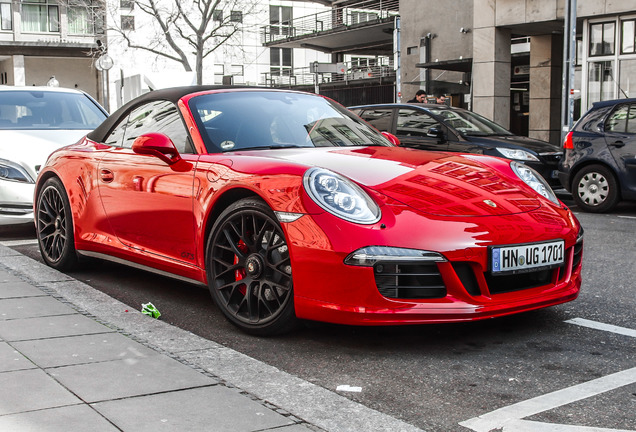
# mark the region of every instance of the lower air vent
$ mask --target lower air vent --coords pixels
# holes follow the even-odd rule
[[[375,281],[380,294],[388,298],[401,299],[421,299],[442,298],[446,296],[446,289],[440,273],[436,264],[416,264],[410,263],[378,262],[374,266]]]
[[[490,273],[484,273],[485,278],[488,285],[489,290],[491,294],[496,294],[509,292],[541,286],[549,284],[552,279],[552,275],[555,269],[549,269],[543,270],[516,274],[492,276]]]

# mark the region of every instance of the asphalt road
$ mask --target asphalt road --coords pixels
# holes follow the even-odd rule
[[[161,312],[162,320],[224,345],[333,391],[340,385],[360,387],[362,391],[341,393],[349,398],[429,431],[455,431],[484,430],[463,422],[513,404],[515,409],[490,415],[521,416],[527,400],[560,391],[543,408],[523,415],[521,426],[498,430],[546,430],[546,423],[626,430],[636,430],[636,289],[632,273],[636,268],[636,204],[622,204],[617,211],[603,216],[576,212],[585,229],[584,280],[580,297],[572,303],[509,317],[462,324],[397,327],[353,327],[310,323],[292,334],[274,338],[259,338],[245,335],[227,322],[213,304],[206,289],[103,261],[90,261],[84,269],[71,275],[137,309],[150,300]],[[32,227],[0,229],[0,241],[25,255],[40,260]],[[628,375],[618,375],[619,384],[604,392],[597,390],[585,393],[588,383],[608,384],[615,373],[624,372]]]

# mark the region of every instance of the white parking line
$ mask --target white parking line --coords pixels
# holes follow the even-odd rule
[[[24,240],[20,240],[4,241],[0,242],[1,245],[8,247],[18,246],[29,245],[37,244],[38,243],[37,239],[26,239]]]
[[[620,215],[616,217],[621,218],[632,219],[636,219],[636,216],[630,216]]]
[[[581,326],[604,331],[615,333],[636,338],[636,330],[632,329],[598,322],[581,318],[573,318],[575,319],[566,320],[565,322]]]
[[[514,404],[468,420],[459,424],[476,432],[488,432],[495,429],[502,432],[542,432],[548,430],[552,432],[635,432],[623,430],[537,422],[522,419],[578,401],[596,396],[603,393],[636,383],[636,367],[622,371],[603,377]],[[636,337],[636,330],[597,322],[580,318],[575,318],[564,322],[599,330],[606,331],[631,337]]]
[[[540,396],[505,407],[460,423],[460,425],[478,432],[487,432],[498,428],[503,431],[530,431],[539,430],[530,428],[534,422],[521,420],[524,418],[568,404],[595,396],[636,382],[636,367],[628,370],[618,372],[610,375]],[[566,430],[577,431],[618,431],[615,429],[602,429],[571,425]],[[566,426],[550,424],[550,428],[541,430],[557,430],[551,426]]]

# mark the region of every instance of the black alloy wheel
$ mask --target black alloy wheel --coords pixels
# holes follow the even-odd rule
[[[585,167],[574,176],[572,187],[572,193],[575,203],[584,211],[596,213],[608,212],[615,208],[620,199],[617,180],[612,172],[604,166],[600,165],[590,165]]]
[[[41,254],[46,264],[58,270],[65,271],[76,267],[78,260],[75,248],[72,216],[70,204],[64,186],[58,178],[52,177],[47,180],[39,190],[36,202],[36,232]]]
[[[271,209],[263,201],[248,197],[232,204],[220,215],[212,229],[207,248],[207,263],[208,285],[214,301],[228,319],[245,332],[260,335],[271,335],[283,333],[292,329],[297,323],[294,310],[291,262],[287,243],[280,225]]]

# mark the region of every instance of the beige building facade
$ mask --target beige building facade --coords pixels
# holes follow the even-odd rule
[[[51,77],[55,76],[60,86],[83,90],[101,102],[100,75],[95,67],[91,54],[97,47],[96,42],[100,35],[100,30],[95,18],[98,14],[90,7],[91,2],[83,3],[59,2],[55,0],[0,0],[0,85],[31,86],[46,85]]]

